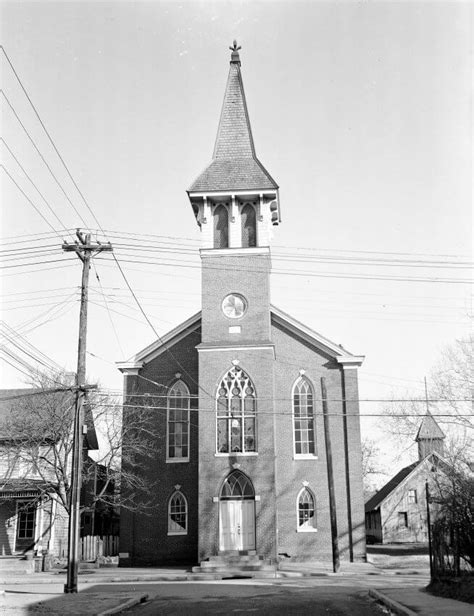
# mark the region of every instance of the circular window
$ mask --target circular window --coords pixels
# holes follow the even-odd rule
[[[237,294],[228,294],[224,299],[222,303],[222,311],[226,317],[234,319],[242,317],[245,313],[247,309],[247,302],[245,298],[241,295]]]

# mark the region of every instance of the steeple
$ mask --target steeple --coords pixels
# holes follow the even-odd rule
[[[417,434],[415,440],[418,444],[418,450],[419,460],[421,460],[430,454],[435,452],[442,456],[444,452],[444,442],[445,436],[438,424],[429,411],[428,410],[421,423]]]
[[[211,162],[192,184],[187,193],[233,192],[238,191],[276,191],[279,187],[258,159],[256,155],[243,84],[239,51],[241,47],[234,41],[234,45],[230,48],[232,52],[228,77],[212,160]]]

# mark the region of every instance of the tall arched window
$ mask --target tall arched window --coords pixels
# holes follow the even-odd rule
[[[299,457],[315,456],[316,452],[313,401],[313,391],[310,381],[304,377],[300,377],[296,382],[293,389],[293,410],[294,432],[294,448],[295,456]]]
[[[187,534],[188,522],[188,508],[186,499],[181,491],[176,491],[171,496],[168,503],[168,535],[178,535]]]
[[[313,494],[306,486],[299,494],[297,500],[297,529],[299,532],[312,531],[316,529],[316,522],[315,499]]]
[[[257,451],[256,434],[256,398],[254,385],[248,375],[238,366],[234,366],[224,377],[218,387],[216,401],[217,427],[217,453],[248,453]]]
[[[228,248],[229,244],[229,226],[228,211],[225,205],[219,205],[215,208],[213,217],[214,221],[214,248]]]
[[[189,419],[190,397],[189,390],[183,381],[179,380],[169,390],[167,402],[167,461],[174,462],[185,462],[189,461]]]
[[[257,243],[256,222],[256,213],[255,209],[252,205],[248,203],[242,209],[241,213],[242,235],[242,247],[256,247]]]

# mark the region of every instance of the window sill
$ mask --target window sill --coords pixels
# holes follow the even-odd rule
[[[314,533],[318,532],[317,528],[298,528],[296,532],[299,533]]]
[[[215,452],[214,457],[221,457],[225,458],[239,456],[250,457],[254,456],[258,456],[258,452],[233,452],[231,453],[216,453]]]
[[[166,459],[166,463],[188,463],[189,461],[189,457],[187,458],[168,458]]]
[[[293,460],[317,460],[318,458],[319,457],[315,454],[294,454]]]
[[[187,531],[168,531],[167,535],[170,536],[183,536],[187,535]]]

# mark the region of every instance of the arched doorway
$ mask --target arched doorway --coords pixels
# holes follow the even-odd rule
[[[251,481],[242,471],[234,470],[227,477],[222,487],[219,500],[219,550],[255,550],[255,492]]]

